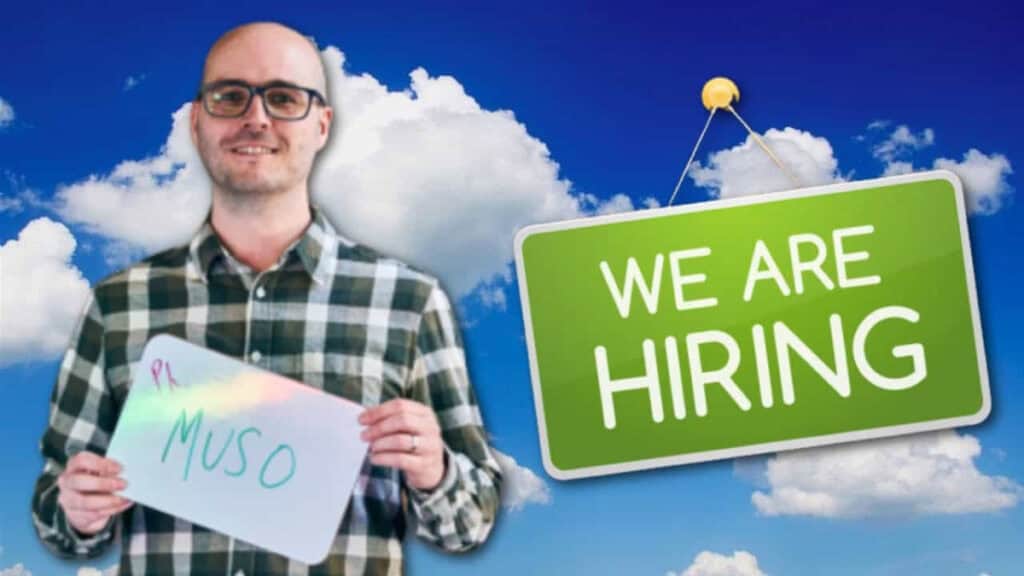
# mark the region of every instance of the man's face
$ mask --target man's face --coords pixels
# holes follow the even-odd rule
[[[211,116],[199,101],[194,103],[191,112],[192,138],[215,187],[234,196],[253,196],[284,192],[306,185],[316,153],[326,144],[332,110],[314,101],[308,115],[303,119],[294,121],[280,120],[267,115],[262,96],[255,95],[245,113],[236,119]],[[314,89],[326,95],[320,60],[315,50],[305,39],[286,29],[258,26],[240,32],[214,48],[207,60],[203,81],[204,85],[223,80],[239,80],[254,86],[280,81]]]

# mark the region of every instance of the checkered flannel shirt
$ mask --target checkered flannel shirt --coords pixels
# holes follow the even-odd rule
[[[449,551],[463,551],[483,543],[492,528],[499,505],[500,469],[488,446],[474,393],[468,379],[461,339],[449,301],[436,280],[338,235],[315,208],[311,225],[272,268],[258,274],[231,256],[207,222],[187,245],[159,253],[98,283],[62,362],[51,400],[49,423],[40,444],[46,466],[37,482],[32,504],[34,523],[43,542],[61,556],[95,557],[114,540],[116,521],[94,536],[85,537],[71,528],[58,501],[57,479],[70,457],[83,449],[104,455],[145,345],[151,336],[168,333],[370,407],[396,397],[412,398],[434,408],[446,447],[447,472],[438,488],[426,494],[406,485],[397,469],[374,466],[365,461],[351,501],[324,563],[309,566],[138,504],[121,514],[121,574],[282,575],[401,574],[402,542],[408,520],[418,536]]]

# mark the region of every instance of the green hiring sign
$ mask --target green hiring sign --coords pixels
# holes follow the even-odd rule
[[[544,463],[552,477],[568,479],[975,424],[988,417],[990,399],[961,186],[952,172],[932,172],[751,197],[526,227],[516,237],[516,260]]]

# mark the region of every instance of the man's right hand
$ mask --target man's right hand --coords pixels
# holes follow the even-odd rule
[[[118,476],[121,470],[120,465],[114,461],[89,452],[80,452],[70,458],[65,469],[58,478],[57,482],[59,489],[58,502],[63,509],[70,525],[82,535],[94,535],[103,529],[111,517],[122,512],[134,503],[113,493],[125,488],[126,482]]]

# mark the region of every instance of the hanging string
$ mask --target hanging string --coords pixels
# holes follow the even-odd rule
[[[702,104],[709,110],[709,116],[686,163],[669,200],[667,206],[672,206],[689,170],[693,163],[697,152],[710,125],[712,119],[719,108],[725,108],[736,118],[747,131],[750,136],[792,183],[794,187],[800,187],[800,182],[792,172],[786,167],[761,138],[747,123],[731,105],[734,101],[738,101],[740,95],[739,90],[733,81],[725,77],[714,77],[705,83],[701,95]]]
[[[750,135],[755,141],[768,155],[774,162],[788,177],[795,187],[800,187],[799,181],[785,166],[775,155],[762,140],[759,135],[755,132],[750,127],[735,110],[730,104],[724,107],[733,114],[746,129]]]
[[[697,141],[686,163],[667,205],[671,206],[680,188],[691,165],[713,117],[718,108],[716,107],[711,107],[710,113]]]

